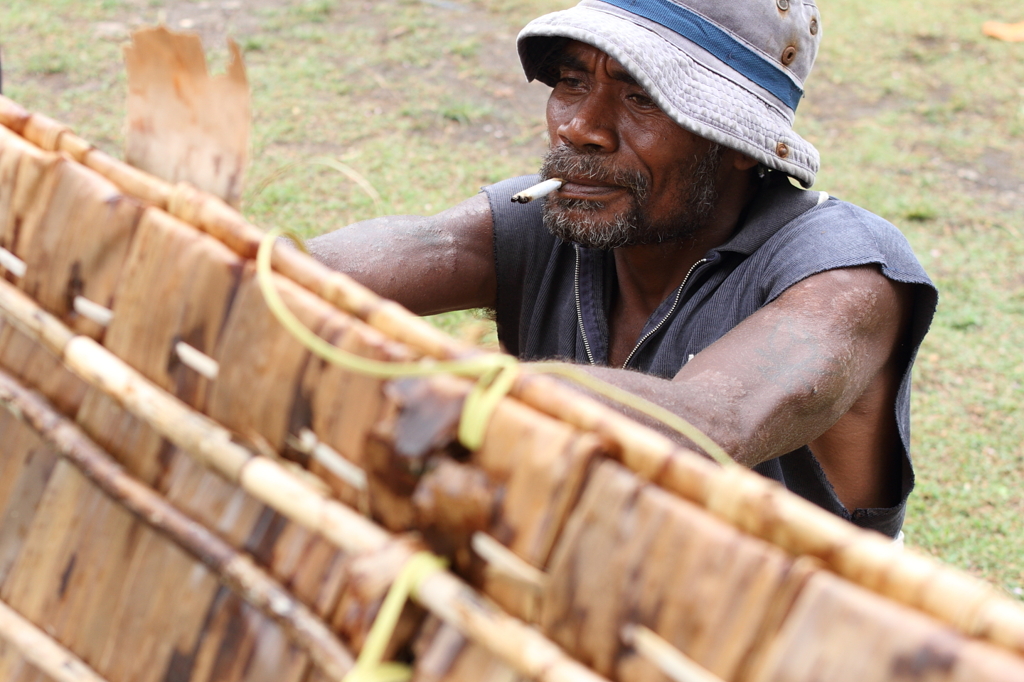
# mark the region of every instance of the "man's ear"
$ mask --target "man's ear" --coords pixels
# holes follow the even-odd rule
[[[734,168],[739,171],[746,171],[756,166],[758,162],[752,158],[735,150],[730,150],[733,155],[732,163]]]

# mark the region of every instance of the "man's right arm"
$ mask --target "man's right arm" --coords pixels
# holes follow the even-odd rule
[[[306,246],[314,258],[332,269],[345,273],[382,296],[398,302],[417,314],[424,315],[462,309],[494,307],[496,299],[496,276],[493,252],[493,223],[488,197],[482,193],[434,216],[393,216],[363,221],[309,240]]]

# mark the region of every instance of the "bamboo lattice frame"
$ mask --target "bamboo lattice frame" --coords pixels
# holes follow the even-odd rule
[[[945,672],[992,680],[1024,669],[1024,610],[980,582],[863,532],[739,467],[723,469],[547,377],[520,375],[494,415],[480,450],[467,456],[454,445],[452,416],[471,386],[463,379],[368,381],[312,364],[299,346],[281,340],[282,366],[267,373],[293,377],[309,404],[310,432],[367,471],[368,488],[355,488],[310,459],[304,472],[275,454],[301,435],[288,420],[248,413],[222,388],[243,372],[223,353],[219,370],[198,379],[131,353],[127,362],[110,350],[126,342],[122,316],[131,297],[126,281],[160,282],[145,272],[144,239],[186,244],[236,279],[203,281],[231,293],[225,310],[185,312],[209,321],[193,343],[213,349],[237,332],[266,330],[233,317],[240,308],[262,305],[251,287],[251,267],[262,233],[225,204],[186,185],[171,186],[104,155],[59,123],[0,99],[0,213],[23,201],[31,238],[46,241],[53,219],[33,198],[101,185],[130,230],[106,233],[126,266],[86,274],[80,288],[114,301],[111,327],[81,319],[62,299],[61,283],[42,281],[36,269],[76,247],[88,256],[88,236],[71,246],[19,244],[16,250],[30,255],[27,272],[0,285],[0,363],[21,379],[0,376],[0,401],[55,452],[71,461],[110,499],[187,551],[303,650],[294,679],[338,678],[351,664],[346,648],[360,649],[367,625],[340,622],[342,608],[372,611],[388,581],[364,595],[358,566],[399,566],[419,545],[403,543],[348,505],[371,511],[391,532],[418,529],[432,546],[451,552],[459,571],[503,608],[493,605],[453,573],[438,572],[422,580],[416,601],[447,625],[419,626],[417,613],[403,616],[404,642],[418,641],[416,676],[430,680],[430,663],[449,650],[445,680],[485,669],[544,681],[658,677],[639,650],[660,651],[657,626],[673,639],[671,620],[650,611],[648,622],[602,630],[607,616],[592,615],[592,624],[567,625],[587,601],[574,586],[591,584],[643,615],[651,606],[615,582],[615,567],[579,573],[580,562],[618,532],[601,524],[604,503],[649,529],[647,550],[682,563],[696,577],[716,574],[684,557],[736,547],[734,575],[722,570],[718,590],[747,589],[753,615],[736,622],[733,612],[710,606],[705,625],[721,628],[722,637],[690,641],[693,657],[726,680],[801,679],[784,654],[804,642],[800,621],[828,609],[852,615],[861,590],[879,594],[878,627],[949,638]],[[322,537],[349,562],[336,576],[332,606],[317,611],[283,585],[275,560],[254,561],[245,544],[205,527],[219,522],[168,498],[147,480],[157,457],[176,463],[178,452],[213,471],[251,505]],[[282,291],[330,341],[383,360],[462,359],[477,355],[397,306],[290,249],[275,248],[271,261]],[[356,422],[324,426],[331,382],[374,398],[354,410]],[[97,445],[123,416],[154,455],[135,462],[118,442]],[[3,164],[22,144],[38,149],[34,193],[16,196],[28,181]],[[511,551],[503,571],[500,550],[483,571],[463,527],[494,536]],[[655,569],[637,564],[629,575],[646,575],[665,603],[692,598]],[[112,680],[124,674],[109,654],[83,657]],[[688,537],[706,537],[686,555],[677,555]],[[24,367],[11,366],[17,351],[33,359]],[[32,384],[54,404],[26,391],[20,383]],[[664,540],[685,527],[692,529],[672,544]],[[79,431],[59,411],[79,420]]]

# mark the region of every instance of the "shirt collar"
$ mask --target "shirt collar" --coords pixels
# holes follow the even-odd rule
[[[780,229],[800,215],[818,204],[822,195],[820,192],[803,190],[792,185],[786,176],[780,173],[772,173],[747,210],[745,217],[741,219],[741,226],[727,242],[711,251],[730,252],[751,255]]]

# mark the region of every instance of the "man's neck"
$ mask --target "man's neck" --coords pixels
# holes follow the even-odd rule
[[[723,192],[707,225],[691,238],[675,242],[618,248],[613,252],[617,282],[617,292],[613,300],[610,318],[610,336],[609,361],[612,366],[619,366],[629,354],[647,321],[661,303],[679,287],[693,267],[708,251],[725,243],[735,233],[743,213],[756,193],[756,186],[752,183],[735,184],[727,191]]]

